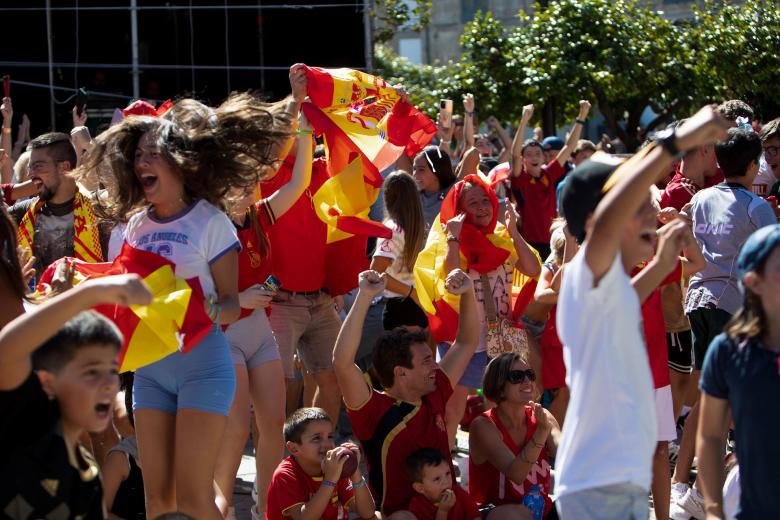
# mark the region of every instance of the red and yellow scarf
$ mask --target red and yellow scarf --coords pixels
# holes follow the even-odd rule
[[[451,294],[445,290],[447,244],[446,223],[461,212],[459,208],[459,201],[466,184],[476,185],[484,190],[490,199],[493,209],[493,217],[490,225],[479,228],[464,222],[460,236],[460,267],[465,270],[473,269],[480,273],[488,273],[508,261],[513,263],[517,260],[513,243],[505,227],[497,222],[498,212],[498,201],[493,189],[478,175],[469,175],[454,185],[442,203],[440,214],[433,224],[424,249],[419,254],[414,268],[415,286],[421,306],[428,316],[431,333],[437,341],[452,341],[457,333],[459,310],[459,296]]]
[[[74,201],[74,257],[89,263],[102,262],[104,259],[101,246],[97,223],[91,204],[83,194],[77,191]],[[32,250],[34,238],[35,222],[38,213],[46,202],[39,199],[24,215],[18,228],[18,240],[20,247]]]

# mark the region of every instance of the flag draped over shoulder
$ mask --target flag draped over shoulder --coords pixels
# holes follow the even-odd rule
[[[493,189],[478,175],[469,175],[452,187],[442,204],[439,216],[433,223],[425,247],[418,256],[414,269],[415,286],[421,306],[428,316],[431,333],[437,342],[454,340],[457,332],[458,322],[459,297],[445,291],[445,282],[447,274],[445,263],[448,246],[445,226],[448,221],[462,212],[459,208],[459,202],[467,183],[476,186],[486,192],[493,208],[491,224],[480,228],[468,223],[464,222],[460,236],[460,266],[464,271],[473,270],[479,273],[488,273],[508,261],[513,263],[517,260],[513,243],[505,227],[497,222],[498,212],[498,201]]]
[[[50,283],[57,266],[62,262],[72,262],[74,266],[74,284],[88,277],[94,278],[125,273],[135,273],[142,277],[154,296],[151,304],[126,307],[118,305],[101,305],[95,309],[114,322],[123,334],[124,342],[119,356],[120,372],[132,371],[155,362],[172,353],[179,351],[188,352],[211,331],[213,324],[205,313],[203,293],[197,278],[187,280],[174,276],[175,265],[161,256],[125,244],[116,259],[110,263],[87,263],[77,259],[63,258],[48,267],[41,278],[39,288],[45,283]]]

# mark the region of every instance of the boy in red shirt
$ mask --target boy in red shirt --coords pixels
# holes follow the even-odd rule
[[[267,496],[266,520],[313,518],[328,520],[348,518],[347,509],[352,509],[361,518],[375,518],[375,504],[359,468],[360,449],[350,442],[336,448],[333,439],[333,428],[331,420],[324,410],[317,408],[302,408],[293,413],[284,424],[284,436],[287,448],[291,454],[279,464],[271,480]],[[356,470],[348,477],[340,477],[350,451],[354,454]]]
[[[432,448],[421,448],[410,455],[406,462],[407,470],[413,489],[418,493],[410,502],[409,511],[415,515],[418,520],[479,520],[481,516],[476,504],[472,498],[456,482],[453,486],[452,472],[449,465],[439,450]]]
[[[578,143],[582,129],[591,106],[587,100],[581,100],[579,113],[563,147],[552,160],[546,161],[542,143],[533,139],[523,142],[525,127],[533,112],[533,105],[524,107],[523,116],[512,145],[511,170],[511,185],[512,193],[521,211],[521,236],[539,252],[543,259],[549,256],[550,227],[553,219],[557,216],[556,186],[566,173],[564,167]]]

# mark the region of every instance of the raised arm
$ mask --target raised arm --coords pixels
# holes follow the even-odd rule
[[[696,454],[699,462],[699,476],[701,480],[701,488],[705,501],[705,511],[708,520],[716,520],[725,518],[723,507],[723,501],[724,467],[722,457],[729,418],[729,405],[727,400],[714,397],[702,391],[700,407],[700,416],[697,434]]]
[[[297,147],[295,161],[290,181],[282,186],[266,200],[277,220],[292,207],[309,185],[311,181],[312,165],[312,128],[305,116],[301,113],[299,134],[297,138]]]
[[[0,148],[10,156],[13,148],[12,141],[12,128],[11,128],[13,113],[12,103],[10,97],[4,97],[0,106],[0,111],[2,114],[2,133],[0,136]],[[13,166],[12,161],[7,160],[2,162],[2,169],[0,172],[0,182],[6,184],[11,182],[13,174]]]
[[[468,93],[464,96],[463,101],[464,111],[465,109],[464,118],[464,140],[466,149],[470,148],[474,146],[474,124],[473,117],[474,119],[475,102],[473,94]]]
[[[512,150],[512,141],[499,120],[494,116],[488,116],[487,123],[488,127],[494,129],[503,145],[503,148],[500,152],[497,159],[499,163],[508,161]]]
[[[505,214],[505,225],[512,239],[518,259],[514,267],[523,274],[533,278],[538,277],[541,271],[541,266],[536,254],[531,249],[531,248],[521,235],[519,230],[521,218],[514,205],[509,201]]]
[[[354,409],[358,408],[367,402],[371,395],[371,391],[360,369],[355,363],[355,359],[361,338],[364,321],[372,300],[385,289],[386,281],[386,275],[371,271],[366,271],[359,274],[359,289],[355,300],[340,330],[333,353],[333,364],[336,377],[343,396],[344,403],[349,408]]]
[[[479,152],[476,148],[472,147],[467,149],[457,166],[455,170],[456,178],[458,181],[463,179],[467,175],[477,173],[480,162],[480,156]]]
[[[453,384],[461,378],[479,342],[480,326],[477,310],[477,305],[472,282],[466,273],[459,269],[455,269],[448,274],[445,285],[447,291],[453,294],[460,295],[459,322],[457,334],[455,341],[439,364],[441,369],[445,372]]]
[[[676,220],[665,225],[657,231],[658,239],[658,245],[656,254],[644,269],[637,274],[632,280],[632,285],[638,294],[640,301],[644,302],[669,274],[675,267],[679,259],[680,253],[688,246],[689,234],[689,229],[686,223],[680,220]]]
[[[580,138],[583,125],[591,107],[590,101],[585,100],[581,100],[578,115],[567,138],[565,146],[559,152],[556,157],[556,159],[562,167],[568,160],[575,149]]]
[[[534,107],[533,103],[523,107],[523,110],[520,122],[513,139],[511,147],[511,164],[512,170],[511,175],[514,177],[519,176],[522,170],[522,146],[527,125],[533,115]]]
[[[651,146],[637,154],[621,167],[623,174],[606,194],[598,205],[594,213],[592,230],[585,243],[585,259],[594,276],[594,284],[598,282],[611,266],[617,252],[626,223],[647,200],[650,186],[666,171],[674,156],[663,146]],[[703,108],[678,128],[669,143],[681,151],[725,138],[728,123],[714,112],[711,105]]]
[[[99,304],[144,305],[151,301],[151,293],[139,276],[132,274],[100,278],[86,281],[74,288],[49,299],[34,309],[15,318],[0,331],[0,390],[10,390],[18,387],[29,375],[32,369],[31,358],[32,353],[49,338],[54,335],[63,324],[80,312]]]

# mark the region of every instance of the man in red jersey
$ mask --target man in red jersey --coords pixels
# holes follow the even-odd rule
[[[382,513],[400,518],[415,493],[405,468],[406,458],[419,448],[437,448],[452,467],[444,416],[446,404],[453,392],[452,384],[460,379],[479,342],[479,324],[472,282],[463,270],[455,269],[447,276],[446,287],[451,294],[460,295],[459,326],[456,341],[437,365],[425,333],[399,328],[384,333],[374,346],[373,363],[385,392],[379,392],[369,387],[361,371],[354,363],[364,319],[372,299],[384,290],[386,277],[373,271],[361,272],[358,295],[341,329],[334,352],[333,364],[355,434],[363,444],[369,468],[369,479]]]

